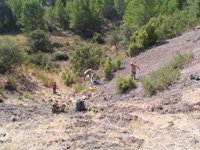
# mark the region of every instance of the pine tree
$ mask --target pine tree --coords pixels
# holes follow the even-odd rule
[[[40,4],[38,0],[29,0],[31,1],[26,1],[24,4],[23,9],[22,7],[21,21],[22,27],[23,25],[22,31],[27,34],[28,33],[37,29],[45,30],[43,29],[45,29],[44,18],[44,9],[42,5]]]
[[[125,13],[123,17],[123,21],[124,23],[128,23],[129,25],[138,26],[142,26],[148,23],[150,19],[154,16],[154,7],[156,6],[155,1],[156,0],[131,0],[126,9]]]
[[[13,29],[15,24],[15,22],[14,22],[12,13],[11,6],[7,3],[6,3],[3,1],[1,1],[0,4],[0,33],[5,32],[7,32]]]
[[[53,25],[55,20],[55,16],[54,11],[51,6],[50,6],[47,11],[46,16],[47,19],[51,25],[52,26]]]
[[[123,15],[125,11],[126,6],[125,5],[125,1],[123,0],[114,0],[114,5],[115,9],[117,12],[119,16],[123,16]]]
[[[85,7],[86,9],[87,5],[86,1],[78,0],[74,0],[70,6],[68,8],[70,13],[69,14],[69,19],[70,17],[69,23],[70,21],[70,25],[69,27],[74,29],[78,29],[82,31],[83,30],[86,28],[87,21],[87,17],[89,16],[86,16]]]
[[[55,8],[55,12],[56,20],[60,23],[62,23],[64,18],[63,19],[64,15],[64,12],[62,0],[56,0]]]
[[[87,20],[90,21],[90,26],[93,26],[99,22],[102,16],[102,13],[100,7],[98,3],[98,1],[94,0],[90,0],[89,2],[89,6],[90,14],[89,15],[91,16],[91,20]]]
[[[165,0],[162,4],[160,10],[160,14],[165,15],[171,15],[177,10],[179,5],[178,0]]]
[[[101,7],[102,5],[102,9],[103,17],[110,19],[111,18],[114,16],[114,0],[102,0],[101,4],[102,3]]]
[[[17,26],[20,26],[20,22],[22,10],[22,8],[24,0],[10,0],[10,3],[12,7],[12,11],[14,15],[16,18],[17,22]]]

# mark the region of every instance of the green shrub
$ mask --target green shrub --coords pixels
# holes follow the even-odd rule
[[[34,97],[32,94],[28,93],[24,93],[23,96],[28,99],[33,99]]]
[[[93,106],[95,105],[90,105],[87,110],[92,112],[97,113],[98,111],[97,107]]]
[[[65,44],[68,46],[70,46],[70,43],[68,42]]]
[[[95,43],[104,44],[105,40],[104,39],[101,35],[100,33],[95,32],[93,36],[92,43]]]
[[[52,45],[53,48],[59,48],[63,47],[63,44],[56,42],[55,41]]]
[[[148,95],[153,95],[154,92],[152,83],[151,82],[149,78],[144,78],[143,81],[143,88]]]
[[[83,72],[83,70],[90,68],[94,68],[99,66],[100,65],[100,61],[102,56],[102,50],[99,48],[93,45],[87,45],[80,48],[77,48],[73,54],[72,59],[71,57],[71,62],[73,67],[73,71],[79,72]]]
[[[112,71],[113,73],[112,68],[112,62],[110,57],[106,62],[106,64],[105,64],[103,72],[104,72],[104,77],[108,78],[110,75],[111,77]]]
[[[112,32],[112,33],[108,41],[108,43],[115,46],[117,50],[119,49],[117,45],[118,45],[121,40],[121,38],[120,38],[118,33],[116,32]]]
[[[45,67],[47,65],[49,60],[48,61],[48,56],[43,54],[44,53],[37,53],[39,54],[34,54],[29,57],[30,62],[39,66]]]
[[[175,68],[179,67],[179,68],[185,64],[188,64],[186,63],[190,62],[190,60],[194,58],[194,56],[192,52],[193,51],[188,51],[190,52],[183,54],[179,54],[181,53],[177,52],[177,56],[173,57],[174,58],[170,61],[169,65],[173,66]]]
[[[114,63],[114,67],[115,69],[119,69],[121,66],[121,58],[118,56],[117,56]]]
[[[0,95],[3,95],[3,93],[1,89],[0,91]]]
[[[125,78],[124,78],[120,76],[119,76],[116,81],[117,87],[120,91],[122,93],[133,88],[136,88],[136,81],[134,81],[131,77]]]
[[[6,74],[6,79],[8,83],[11,83],[9,84],[13,87],[12,88],[16,90],[17,88],[17,81],[16,76],[10,74]]]
[[[61,76],[62,80],[65,80],[66,78],[66,73],[64,72],[62,72]]]
[[[137,32],[138,27],[136,26],[131,26],[126,23],[124,23],[124,24],[120,26],[120,32],[123,40],[119,43],[122,45],[127,46],[129,44],[131,36],[133,36],[133,34],[136,30]]]
[[[15,95],[17,96],[18,100],[23,100],[23,95],[21,95],[21,94],[16,92]]]
[[[7,32],[9,32],[13,30],[16,30],[16,21],[13,16],[13,13],[12,12],[10,3],[5,2],[5,0],[1,0],[0,3],[0,11],[1,9],[0,14],[0,33]]]
[[[146,26],[145,24],[142,28],[135,32],[131,38],[131,40],[128,53],[130,54],[128,55],[132,57],[136,54],[143,50],[143,49],[148,47],[156,43],[158,37],[157,34],[156,29],[158,28],[159,24],[159,20],[155,18],[152,18]]]
[[[64,61],[69,59],[68,55],[64,53],[60,53],[56,52],[57,53],[53,53],[51,56],[51,60],[54,61],[59,61],[64,60]]]
[[[175,36],[179,35],[188,28],[194,25],[197,21],[197,17],[194,13],[193,11],[185,10],[181,11],[176,11],[173,15],[165,16],[165,15],[161,17],[161,19],[160,26],[158,31],[159,39],[161,40],[174,37]]]
[[[68,72],[65,79],[65,83],[68,87],[69,86],[73,83],[73,77],[72,77],[70,72]]]
[[[41,51],[42,52],[51,52],[53,51],[50,40],[49,39],[49,35],[43,31],[41,30],[37,30],[33,31],[28,35],[27,44],[30,48],[27,52],[30,54],[35,53],[37,53]]]
[[[103,57],[100,61],[100,66],[104,66],[106,62],[106,59],[104,58]]]
[[[74,89],[76,92],[80,92],[84,90],[85,88],[81,83],[77,83],[74,87]]]
[[[24,59],[21,47],[20,45],[16,40],[10,39],[8,37],[4,37],[0,39],[0,70],[2,73],[6,73],[4,72],[9,71],[15,68],[16,66],[21,64]]]
[[[47,64],[53,68],[60,68],[60,64],[55,62],[51,62]]]
[[[180,75],[180,70],[179,68],[190,61],[193,57],[193,55],[191,51],[189,53],[183,54],[178,53],[178,55],[174,57],[173,58],[166,66],[155,71],[152,71],[150,77],[151,78],[144,78],[143,81],[143,87],[147,94],[151,96],[153,94],[158,91],[161,91],[167,88],[173,81],[177,80],[177,79]]]

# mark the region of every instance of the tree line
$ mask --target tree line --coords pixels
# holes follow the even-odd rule
[[[91,31],[101,33],[102,31],[100,25],[109,21],[107,20],[116,20],[121,21],[120,32],[120,38],[116,38],[117,34],[112,34],[112,39],[114,39],[114,44],[117,49],[117,41],[128,48],[129,56],[133,56],[145,48],[153,45],[157,41],[164,40],[179,35],[188,28],[193,26],[199,23],[200,11],[200,0],[1,0],[0,5],[0,33],[21,29],[25,35],[37,29],[42,30],[51,31],[58,27],[75,31]]]
[[[5,32],[9,31],[13,29],[22,29],[23,33],[28,33],[34,30],[39,29],[43,30],[50,26],[61,26],[69,29],[73,29],[82,31],[95,28],[102,20],[111,19],[118,19],[122,21],[122,24],[126,23],[131,26],[138,27],[145,25],[149,22],[151,18],[155,17],[164,16],[169,16],[180,11],[191,11],[193,17],[199,16],[199,0],[137,0],[1,0],[0,5],[0,32]]]

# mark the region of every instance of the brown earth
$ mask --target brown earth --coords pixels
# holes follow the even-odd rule
[[[193,29],[178,37],[166,41],[160,42],[149,48],[136,57],[124,59],[121,69],[114,73],[114,78],[121,74],[124,77],[130,76],[130,62],[133,62],[139,66],[141,70],[137,74],[138,79],[149,76],[150,72],[161,67],[176,55],[176,51],[183,53],[192,50],[194,54],[194,59],[189,63],[183,66],[181,70],[181,75],[179,79],[171,84],[167,89],[152,96],[148,97],[143,90],[141,81],[137,79],[137,88],[121,95],[116,88],[115,78],[109,81],[101,80],[97,90],[93,91],[87,90],[81,93],[76,93],[64,86],[58,88],[58,95],[53,95],[51,89],[34,89],[35,96],[31,99],[24,98],[20,100],[12,96],[4,97],[4,103],[0,103],[0,149],[70,149],[91,150],[95,149],[108,150],[114,150],[123,149],[127,150],[140,149],[151,149],[155,150],[172,149],[200,149],[200,86],[200,82],[196,81],[190,80],[189,76],[192,74],[200,75],[200,30]],[[94,105],[96,110],[79,113],[75,113],[75,101],[83,96],[86,97],[85,102],[87,107]],[[52,106],[56,101],[60,104],[66,104],[66,111],[63,113],[52,113]],[[24,88],[31,88],[28,83]]]

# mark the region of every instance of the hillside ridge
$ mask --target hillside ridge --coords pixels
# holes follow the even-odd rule
[[[129,150],[136,149],[172,149],[176,148],[195,149],[199,149],[200,136],[198,130],[200,130],[200,121],[199,117],[200,105],[200,93],[199,82],[192,81],[189,77],[192,74],[200,75],[200,37],[200,30],[191,30],[175,38],[160,42],[147,49],[134,58],[125,58],[122,63],[121,69],[114,73],[115,77],[121,74],[124,77],[130,76],[130,62],[137,64],[141,69],[136,76],[138,79],[149,76],[152,70],[156,70],[168,62],[177,52],[184,53],[190,50],[194,53],[194,59],[189,63],[185,65],[181,68],[181,75],[179,79],[171,84],[167,89],[150,97],[146,96],[143,90],[141,81],[137,79],[137,88],[122,94],[116,89],[116,78],[109,81],[101,79],[97,90],[93,91],[87,90],[81,93],[75,93],[68,88],[58,88],[58,95],[53,95],[51,90],[41,89],[37,91],[33,100],[23,99],[19,100],[14,97],[7,97],[4,103],[0,103],[0,123],[1,127],[0,132],[1,149],[32,149],[103,149],[125,149]],[[81,98],[86,95],[85,103],[88,108],[92,108],[91,110],[83,113],[79,112],[75,113],[75,104],[76,100]],[[51,113],[52,106],[56,101],[60,104],[67,104],[66,112],[58,114]]]

